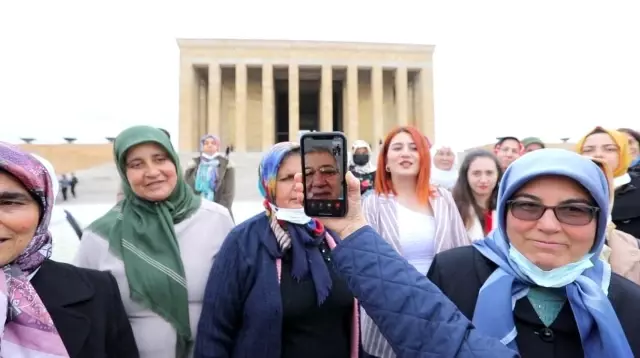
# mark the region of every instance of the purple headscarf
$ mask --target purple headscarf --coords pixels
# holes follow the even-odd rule
[[[204,148],[204,144],[207,139],[213,139],[216,144],[218,147],[218,152],[220,151],[220,147],[221,143],[219,137],[216,136],[211,134],[207,134],[203,136],[202,136],[200,140],[200,144],[199,148],[200,152],[202,152]]]
[[[32,239],[22,253],[12,262],[2,267],[4,274],[0,279],[0,322],[5,322],[0,334],[2,355],[6,357],[20,356],[41,357],[69,357],[66,349],[45,306],[30,282],[31,276],[51,254],[52,242],[48,229],[54,201],[51,179],[45,167],[35,158],[12,145],[0,142],[0,170],[10,174],[21,183],[36,201],[40,208],[40,218],[38,226]],[[21,337],[27,333],[30,337]]]

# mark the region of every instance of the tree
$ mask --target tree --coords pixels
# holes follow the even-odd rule
[[[568,137],[563,137],[565,138],[560,138],[563,143],[567,143],[568,142],[570,138]]]
[[[21,140],[27,144],[31,144],[35,139],[36,138],[30,138],[26,137],[28,138],[20,138]]]
[[[107,140],[108,141],[111,143],[113,143],[115,141],[115,137],[105,137]]]
[[[78,138],[70,137],[64,137],[63,139],[69,144],[73,144],[77,139]]]

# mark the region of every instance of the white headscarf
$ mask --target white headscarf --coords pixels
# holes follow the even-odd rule
[[[56,208],[55,203],[57,197],[59,193],[60,184],[56,174],[55,169],[50,161],[34,153],[30,153],[32,157],[33,157],[37,160],[44,166],[48,173],[52,184],[53,197],[54,203],[52,207],[52,213],[51,222],[50,226],[55,222],[62,220],[66,220],[66,215],[63,210]]]
[[[434,145],[431,149],[431,155],[432,157],[431,164],[430,182],[435,185],[451,190],[454,186],[456,182],[458,177],[457,162],[457,154],[453,148],[449,146],[438,145]],[[447,170],[443,170],[436,167],[434,158],[438,151],[443,149],[450,149],[454,156],[454,161],[451,169]]]
[[[54,202],[52,209],[51,220],[49,224],[49,230],[53,241],[52,254],[51,259],[60,262],[71,263],[79,247],[80,241],[75,230],[68,220],[66,211],[62,208],[55,205],[55,200],[59,192],[60,185],[53,165],[46,159],[38,155],[31,153],[32,157],[38,160],[46,169],[51,179],[54,198]]]
[[[366,141],[362,140],[356,140],[353,144],[351,148],[351,156],[349,166],[353,166],[355,172],[362,174],[368,174],[376,171],[376,166],[373,162],[373,154],[370,145]],[[361,148],[365,148],[368,152],[369,156],[369,161],[364,165],[356,165],[353,161],[353,155],[355,154],[356,150]]]

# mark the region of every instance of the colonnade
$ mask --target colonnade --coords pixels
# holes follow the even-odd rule
[[[187,69],[182,69],[181,78],[181,107],[185,105],[185,96],[189,95],[198,99],[193,103],[196,111],[190,112],[191,123],[184,123],[184,116],[181,111],[180,138],[182,148],[189,147],[194,148],[199,137],[205,133],[220,134],[225,120],[234,127],[233,138],[226,138],[226,141],[232,143],[237,151],[247,151],[248,141],[254,140],[247,135],[249,126],[260,125],[260,147],[264,150],[270,147],[275,141],[275,92],[274,67],[280,69],[286,66],[288,79],[288,126],[289,140],[296,141],[300,127],[300,78],[301,66],[294,64],[250,64],[251,68],[259,67],[261,71],[261,119],[248,118],[248,65],[244,63],[236,63],[233,67],[235,81],[233,118],[222,118],[222,91],[223,85],[222,66],[218,63],[210,63],[204,66],[200,65],[201,73],[206,73],[206,78],[186,75]],[[343,129],[350,142],[360,138],[360,128],[364,121],[370,121],[373,128],[373,139],[383,138],[385,134],[384,107],[385,102],[383,73],[390,70],[394,72],[395,121],[397,125],[415,124],[427,135],[433,136],[433,82],[430,64],[422,68],[409,68],[402,66],[391,68],[382,65],[364,66],[349,64],[342,66],[327,64],[317,65],[321,75],[318,131],[333,131],[333,100],[334,70],[346,71],[346,92],[343,115]],[[370,85],[372,107],[369,118],[362,118],[359,101],[359,75],[362,69],[367,69],[371,76],[367,81]],[[409,71],[419,79],[410,88],[408,77]],[[191,81],[196,81],[197,95],[185,87],[193,88]],[[194,144],[186,145],[181,141],[190,141]],[[302,67],[303,72],[309,69],[309,65]],[[410,107],[413,115],[410,119]]]

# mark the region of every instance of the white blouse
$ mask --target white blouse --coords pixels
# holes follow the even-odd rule
[[[434,217],[430,215],[412,210],[402,205],[398,204],[397,209],[397,214],[399,234],[399,241],[404,258],[411,264],[421,273],[426,275],[436,253],[435,246],[435,239],[436,225]]]

